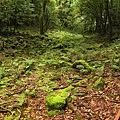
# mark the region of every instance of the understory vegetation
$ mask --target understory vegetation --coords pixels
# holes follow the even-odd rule
[[[43,36],[33,32],[25,33],[21,33],[13,35],[7,37],[3,36],[0,36],[0,40],[4,41],[4,48],[1,44],[0,57],[0,119],[3,120],[24,120],[51,119],[53,118],[58,119],[62,119],[64,114],[64,119],[78,120],[83,119],[113,119],[120,108],[120,102],[119,104],[120,94],[120,58],[120,39],[110,42],[105,42],[99,38],[95,35],[87,35],[84,37],[80,34],[71,33],[69,32],[57,30],[49,31]],[[63,89],[71,85],[75,87],[70,90],[70,98],[69,103],[61,110],[49,110],[46,105],[46,96],[49,92],[57,90]]]

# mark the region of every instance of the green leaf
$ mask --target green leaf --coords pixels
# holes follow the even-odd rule
[[[18,98],[17,97],[17,101],[18,101],[20,106],[22,106],[24,104],[25,98],[25,94],[20,94]]]
[[[119,70],[120,68],[120,67],[116,65],[112,65],[112,69],[115,71]]]
[[[120,59],[114,59],[114,62],[117,63],[120,61]]]
[[[101,65],[101,67],[97,68],[97,72],[101,73],[101,75],[104,71],[104,65]]]
[[[5,68],[4,67],[0,67],[0,78],[1,80],[4,75],[5,73]]]
[[[48,112],[48,116],[52,117],[50,116],[56,116],[57,112],[56,114],[56,110],[52,110]]]
[[[12,120],[13,115],[12,117],[12,115],[8,116],[5,116],[4,120]]]
[[[25,98],[17,98],[17,99],[19,103],[19,105],[23,105]]]
[[[105,80],[101,77],[97,79],[94,84],[94,88],[98,89],[103,88],[105,84]]]
[[[18,115],[18,116],[13,119],[15,120],[19,120],[21,115],[22,114]]]

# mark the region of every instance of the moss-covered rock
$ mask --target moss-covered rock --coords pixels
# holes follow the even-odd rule
[[[61,109],[65,107],[66,107],[67,103],[67,99],[68,99],[70,95],[70,91],[73,87],[74,86],[70,86],[66,88],[61,90],[56,90],[49,93],[46,97],[46,104],[49,110],[50,109]]]

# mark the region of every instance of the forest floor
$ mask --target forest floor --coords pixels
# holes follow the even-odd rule
[[[5,42],[4,47],[0,52],[0,120],[113,120],[120,109],[120,45],[120,40],[112,41],[105,41],[93,35],[88,36],[84,39],[81,35],[58,30],[47,33],[47,36],[42,37],[37,34],[32,33],[22,34],[15,35],[7,37],[0,36],[0,40]],[[67,106],[62,110],[48,110],[46,106],[46,95],[51,91],[55,89],[59,89],[63,88],[80,81],[80,85],[76,86],[71,92],[71,97],[72,99],[70,103],[75,110],[71,109]],[[96,70],[90,71],[82,65],[79,65],[74,68],[67,64],[64,63],[68,62],[72,64],[77,60],[85,60],[87,64],[88,64]],[[106,82],[100,86],[96,87],[96,81],[102,79]]]

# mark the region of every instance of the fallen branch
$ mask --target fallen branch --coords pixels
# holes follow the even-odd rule
[[[82,116],[81,118],[81,113],[72,103],[68,103],[68,107],[74,112],[77,120],[83,120]]]

